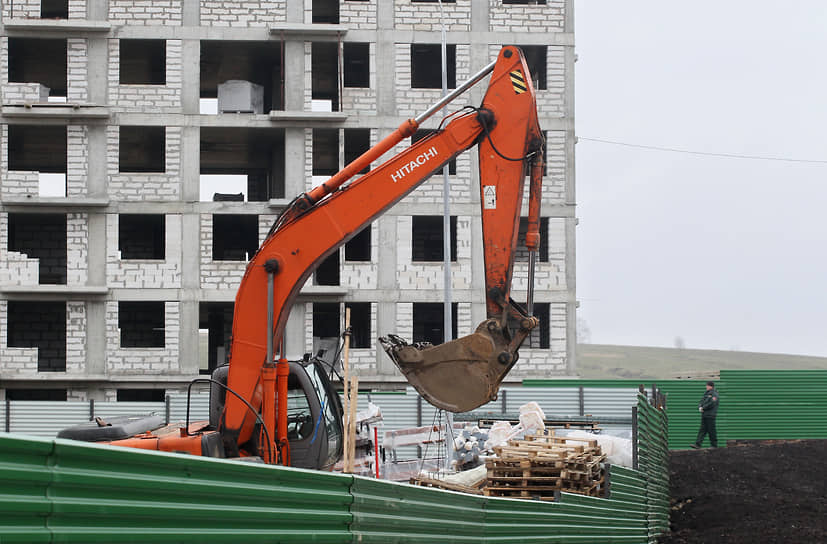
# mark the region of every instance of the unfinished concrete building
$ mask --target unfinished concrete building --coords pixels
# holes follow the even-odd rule
[[[234,296],[248,259],[291,198],[328,176],[441,96],[440,25],[446,24],[448,85],[453,88],[494,58],[503,44],[522,45],[531,64],[547,146],[541,250],[536,281],[536,312],[543,322],[525,347],[508,381],[575,374],[573,39],[573,0],[442,0],[332,0],[19,0],[0,2],[0,94],[0,398],[41,400],[159,400],[225,361],[231,328]],[[442,177],[436,175],[333,255],[314,273],[292,311],[287,331],[287,353],[296,356],[331,345],[342,330],[344,307],[351,308],[354,334],[351,362],[364,386],[402,388],[405,381],[375,341],[388,332],[419,341],[442,339]],[[477,166],[473,150],[449,165],[454,336],[467,334],[485,318]],[[514,299],[525,299],[527,258],[520,254],[515,272]],[[461,99],[456,107],[481,101],[484,84]]]

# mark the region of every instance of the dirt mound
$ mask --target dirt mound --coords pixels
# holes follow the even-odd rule
[[[806,440],[791,442],[756,442],[731,445],[725,448],[679,451],[670,454],[671,502],[671,534],[660,539],[660,543],[685,544],[724,542],[729,544],[750,543],[827,542],[827,440]]]

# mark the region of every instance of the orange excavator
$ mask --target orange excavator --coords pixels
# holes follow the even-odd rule
[[[433,406],[455,412],[469,411],[495,398],[500,384],[518,358],[518,348],[539,322],[532,314],[534,260],[539,244],[539,222],[543,164],[543,136],[538,123],[535,95],[525,57],[517,47],[503,47],[497,59],[417,117],[409,120],[330,179],[294,199],[275,222],[268,235],[247,266],[235,300],[229,364],[218,368],[212,378],[196,380],[210,382],[210,421],[147,429],[160,422],[94,422],[62,431],[59,436],[132,447],[219,457],[259,457],[265,462],[313,468],[329,468],[341,454],[341,405],[321,362],[311,359],[290,363],[283,354],[283,338],[290,309],[307,278],[322,261],[461,152],[477,144],[479,153],[481,210],[484,248],[487,319],[470,335],[440,345],[410,344],[393,334],[379,340],[410,384]],[[404,139],[412,136],[423,122],[490,73],[491,78],[481,106],[464,108],[447,117],[436,131],[351,182],[352,178]],[[529,177],[526,245],[529,251],[529,287],[525,309],[509,297],[526,178]]]

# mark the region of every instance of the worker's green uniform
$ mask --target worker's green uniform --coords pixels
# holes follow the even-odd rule
[[[701,426],[694,446],[700,447],[706,435],[708,434],[712,447],[717,447],[716,417],[719,400],[719,396],[714,388],[706,390],[698,406],[702,409]]]

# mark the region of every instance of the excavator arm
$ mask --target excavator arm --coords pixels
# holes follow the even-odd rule
[[[432,404],[454,411],[470,410],[494,397],[501,380],[516,361],[518,346],[538,321],[510,300],[511,277],[526,175],[531,174],[529,237],[536,250],[542,164],[542,134],[538,124],[533,86],[521,51],[514,47],[503,47],[496,61],[422,115],[404,122],[398,129],[330,179],[300,196],[284,211],[246,268],[235,302],[227,388],[238,395],[228,395],[218,428],[229,456],[254,435],[257,417],[240,397],[262,413],[266,427],[274,426],[276,446],[286,445],[286,359],[274,360],[273,351],[281,346],[289,311],[304,283],[318,264],[460,153],[479,143],[483,232],[485,248],[487,318],[472,335],[434,347],[415,346],[385,340],[387,350],[406,377]],[[492,77],[481,107],[461,110],[442,128],[351,182],[346,182],[415,131],[424,120],[489,73]],[[458,383],[469,383],[466,388],[456,388]],[[274,397],[279,399],[277,407],[271,404]]]

